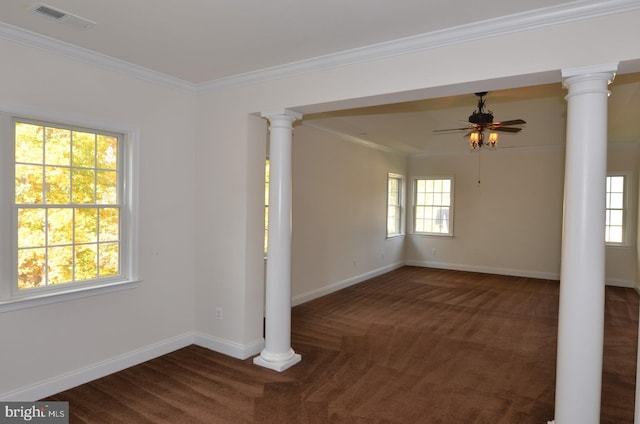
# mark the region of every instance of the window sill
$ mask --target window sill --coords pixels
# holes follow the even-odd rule
[[[445,233],[413,233],[410,235],[414,236],[418,236],[435,237],[446,237],[453,238],[454,236],[453,234]]]
[[[605,247],[607,248],[620,249],[631,249],[633,246],[629,244],[621,243],[605,243]]]
[[[0,302],[0,313],[7,312],[50,304],[88,297],[91,296],[109,293],[136,288],[141,280],[131,280],[94,286],[71,289],[66,291],[49,293],[43,293],[6,300]]]
[[[388,235],[387,234],[386,239],[392,239],[402,237],[406,236],[405,235],[405,233],[400,233],[398,234],[394,234]]]

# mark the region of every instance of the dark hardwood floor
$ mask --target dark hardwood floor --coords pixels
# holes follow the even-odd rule
[[[281,374],[253,365],[251,359],[240,361],[193,345],[48,398],[70,401],[70,423],[420,423],[465,424],[469,423],[542,424],[553,418],[558,297],[558,281],[553,281],[412,267],[405,267],[294,308],[292,314],[292,345],[304,360]],[[605,343],[601,424],[633,424],[638,315],[638,296],[633,289],[606,287]]]

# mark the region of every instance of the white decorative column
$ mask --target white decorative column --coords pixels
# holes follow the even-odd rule
[[[270,168],[269,195],[268,240],[265,305],[265,347],[259,356],[254,358],[254,364],[281,372],[301,361],[301,356],[295,353],[291,347],[291,248],[292,148],[292,123],[303,115],[286,109],[277,113],[261,115],[270,121],[270,148],[269,152]]]
[[[605,224],[605,185],[607,170],[607,114],[608,84],[614,79],[617,63],[599,66],[562,70],[563,84],[568,90],[568,94],[564,197],[564,212],[559,310],[555,405],[555,424],[598,424],[600,419],[604,326],[605,254],[604,228]]]

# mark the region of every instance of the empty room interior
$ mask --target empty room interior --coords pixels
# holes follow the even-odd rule
[[[411,281],[433,287],[433,306],[443,301],[444,277],[461,299],[482,287],[498,299],[511,283],[519,294],[534,286],[553,290],[545,322],[553,324],[551,340],[528,340],[530,351],[550,350],[543,400],[526,408],[547,408],[545,419],[560,424],[600,422],[600,405],[624,409],[630,423],[640,418],[634,406],[637,345],[640,130],[640,5],[637,1],[547,0],[535,6],[492,0],[476,12],[418,1],[297,4],[278,0],[274,4],[183,1],[180,5],[141,1],[139,10],[120,0],[105,5],[59,0],[42,3],[14,0],[0,4],[0,49],[3,59],[0,84],[0,205],[0,338],[0,402],[35,402],[189,348],[217,355],[230,367],[254,368],[270,382],[298,381],[297,403],[313,401],[304,389],[305,349],[311,348],[307,363],[323,364],[329,354],[313,341],[305,311],[320,315],[351,311],[348,298],[370,287],[374,298],[412,293],[404,284]],[[606,295],[606,317],[631,314],[626,325],[633,337],[604,336],[613,356],[633,365],[618,381],[626,390],[623,406],[608,397],[616,381],[601,378]],[[371,329],[388,330],[382,316],[369,327],[326,322],[328,350],[332,330],[352,332],[336,346],[355,352]],[[347,422],[328,400],[316,421],[309,410],[295,412],[301,422]],[[407,403],[394,405],[400,418],[412,410],[427,422],[456,423]],[[482,407],[473,410],[475,422],[507,422],[527,414],[506,400],[502,421],[483,421]],[[395,330],[420,340],[425,330],[407,314]],[[364,422],[402,422],[392,414],[374,419],[355,405],[344,407]],[[487,296],[485,309],[508,313]],[[411,360],[430,357],[411,344]],[[439,326],[459,335],[463,323]],[[409,392],[428,391],[423,377]],[[522,313],[539,310],[529,298]],[[375,363],[375,346],[367,345],[368,358]]]

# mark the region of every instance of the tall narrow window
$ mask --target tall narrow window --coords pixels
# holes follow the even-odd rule
[[[626,216],[625,205],[625,175],[611,175],[606,178],[606,210],[605,233],[605,242],[615,244],[623,244],[625,241],[625,220]]]
[[[270,167],[270,163],[268,158],[265,163],[265,189],[264,194],[265,198],[264,199],[265,203],[264,218],[264,250],[265,256],[267,252],[268,240],[268,228],[269,206],[269,189]]]
[[[121,280],[127,277],[123,262],[124,241],[123,226],[125,219],[123,184],[123,135],[25,120],[15,122],[15,185],[14,194],[16,249],[13,292],[19,295],[35,291],[58,289],[62,287]]]
[[[449,235],[453,234],[452,222],[453,216],[453,178],[427,178],[425,179],[416,179],[414,189],[414,232],[426,234]]]
[[[403,212],[403,177],[399,175],[389,173],[388,178],[387,207],[387,236],[393,236],[402,234],[402,226],[403,222],[402,218]]]

